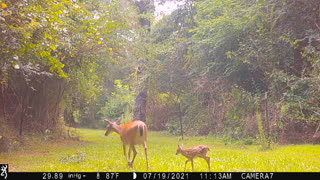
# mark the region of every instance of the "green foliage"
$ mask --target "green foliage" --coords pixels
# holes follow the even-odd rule
[[[253,54],[248,52],[241,54],[244,48],[250,48],[252,42],[244,44],[250,37],[249,32],[254,29],[258,31],[263,14],[260,11],[263,4],[257,3],[250,3],[251,1],[244,0],[240,1],[235,1],[231,0],[227,1],[216,1],[209,0],[205,1],[202,1],[196,4],[197,9],[196,20],[199,25],[192,30],[194,33],[193,38],[196,42],[194,45],[194,51],[200,59],[202,68],[202,72],[214,77],[215,76],[220,76],[245,89],[250,92],[265,91],[265,85],[261,81],[260,76],[263,76],[263,72],[259,72],[251,61],[250,55]],[[253,73],[257,76],[252,76]]]
[[[148,112],[152,112],[146,117],[153,127],[166,127],[170,132],[178,134],[182,123],[184,132],[194,135],[212,134],[224,136],[227,141],[240,141],[258,136],[263,143],[263,136],[268,140],[270,133],[274,136],[283,136],[294,129],[294,133],[304,131],[304,126],[308,130],[303,137],[309,136],[320,116],[319,104],[320,100],[319,79],[320,66],[319,8],[317,0],[269,0],[206,0],[193,2],[188,1],[169,15],[149,26],[153,7],[142,4],[149,1],[123,1],[86,0],[76,1],[63,0],[29,1],[0,0],[0,48],[1,84],[14,86],[14,76],[22,71],[22,81],[31,90],[44,86],[42,82],[48,78],[65,80],[59,85],[60,92],[49,96],[45,101],[49,103],[48,107],[56,107],[57,112],[51,113],[58,117],[60,99],[68,109],[69,115],[76,115],[75,122],[83,124],[93,124],[103,118],[115,119],[123,116],[129,120],[135,100],[132,92],[144,86],[149,89]],[[25,116],[32,117],[39,112],[45,112],[50,110],[31,108],[24,106],[35,111]],[[305,124],[295,131],[295,123]],[[25,72],[32,72],[37,76],[33,78]],[[49,94],[45,91],[36,91],[40,94]],[[27,98],[34,102],[30,94]]]
[[[259,106],[256,102],[256,98],[242,88],[233,88],[232,91],[232,97],[233,101],[229,104],[229,108],[225,115],[225,121],[224,125],[225,125],[224,133],[227,135],[230,140],[240,140],[247,137],[245,123],[246,125],[246,119],[251,117],[259,108],[258,106]]]
[[[166,124],[166,129],[170,134],[178,136],[179,135],[181,135],[181,131],[180,124],[178,120],[173,120],[169,122]]]
[[[263,150],[265,150],[271,147],[268,147],[267,137],[266,137],[264,124],[263,121],[261,112],[257,112],[256,114],[257,122],[258,120],[259,135],[260,133],[259,138],[261,146],[262,151]]]
[[[153,68],[154,72],[151,83],[157,89],[159,93],[170,92],[180,99],[175,101],[177,105],[182,102],[184,128],[189,134],[210,133],[201,127],[210,127],[213,134],[221,133],[231,140],[241,140],[249,137],[253,138],[261,136],[258,130],[263,124],[266,138],[274,138],[285,132],[288,125],[301,121],[313,127],[319,116],[319,82],[317,77],[319,72],[319,52],[317,48],[319,44],[319,38],[318,27],[314,27],[310,21],[303,21],[300,17],[310,20],[318,18],[317,8],[311,10],[317,3],[313,0],[309,0],[305,2],[284,0],[285,1],[219,0],[196,1],[194,5],[186,4],[155,24],[152,30],[154,47],[158,49],[155,57],[158,68]],[[179,119],[176,113],[167,126],[171,131],[179,125]],[[257,116],[260,112],[261,117],[259,122]],[[191,101],[184,101],[187,96]],[[250,129],[256,129],[253,133]],[[280,117],[276,114],[281,113]]]
[[[96,119],[100,118],[98,113],[100,108],[105,105],[104,99],[111,93],[114,79],[122,79],[131,73],[131,59],[125,60],[129,50],[126,46],[134,34],[129,33],[134,30],[135,11],[126,3],[118,1],[91,0],[77,1],[64,0],[60,1],[53,0],[39,1],[19,1],[8,0],[0,1],[2,5],[0,9],[0,50],[1,82],[10,86],[15,86],[13,77],[19,73],[26,82],[20,83],[15,88],[22,91],[22,84],[26,83],[28,87],[35,91],[35,95],[22,94],[29,102],[36,102],[37,97],[43,94],[45,105],[39,105],[40,108],[44,107],[49,109],[38,109],[26,101],[26,106],[34,112],[28,112],[26,116],[35,118],[36,111],[46,113],[47,120],[43,117],[39,117],[44,122],[58,121],[59,112],[63,112],[64,106],[68,106],[69,115],[79,114],[71,124],[80,123],[84,125],[92,124],[95,128]],[[59,92],[55,91],[51,94],[46,91],[42,93],[41,89],[51,85],[50,83],[43,84],[41,80],[46,78],[62,80],[58,87]],[[31,72],[38,76],[31,78],[26,76]],[[45,125],[39,121],[39,125],[34,125],[36,127]],[[19,106],[22,102],[13,102]],[[9,117],[13,119],[19,118]]]
[[[114,120],[121,117],[122,118],[128,119],[130,120],[132,116],[133,106],[134,108],[135,93],[133,93],[129,85],[126,85],[122,84],[121,80],[115,80],[115,92],[113,92],[106,102],[104,107],[101,108],[100,112],[103,116],[103,118]]]

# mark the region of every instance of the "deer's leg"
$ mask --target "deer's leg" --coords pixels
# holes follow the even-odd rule
[[[131,154],[132,150],[132,146],[130,144],[129,148],[128,157],[128,163],[129,167],[133,168],[132,167]]]
[[[185,163],[185,166],[184,171],[186,171],[186,167],[188,162],[189,162],[189,158]]]
[[[133,167],[133,164],[137,154],[137,152],[134,145],[131,145],[130,148],[132,149],[133,153],[133,158],[131,162],[129,162],[129,166],[132,167]]]
[[[209,172],[211,171],[210,168],[210,157],[207,156],[203,158],[207,161],[208,164]]]
[[[131,162],[131,154],[132,150],[130,145],[129,147],[128,156],[128,162]]]
[[[191,159],[192,168],[192,172],[194,172],[194,166],[193,159]]]
[[[145,140],[144,144],[145,154],[146,159],[147,171],[148,169],[148,158],[147,147],[147,143]]]
[[[127,145],[123,144],[124,155],[127,161],[128,161],[128,157],[126,151],[126,146]]]

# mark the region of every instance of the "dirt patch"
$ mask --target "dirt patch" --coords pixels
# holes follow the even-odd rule
[[[51,144],[55,144],[59,145],[63,144],[82,145],[90,144],[94,143],[94,142],[82,140],[76,139],[78,140],[72,139],[53,139],[48,142]]]
[[[40,152],[30,152],[26,153],[26,155],[33,156],[47,155],[47,154],[51,152],[47,151],[42,151]]]

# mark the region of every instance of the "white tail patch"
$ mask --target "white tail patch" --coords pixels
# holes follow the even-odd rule
[[[139,125],[138,129],[139,127],[140,136],[144,136],[144,130],[145,132],[144,127],[144,126]]]

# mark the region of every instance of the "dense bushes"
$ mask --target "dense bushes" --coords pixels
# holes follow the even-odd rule
[[[310,142],[320,118],[319,99],[319,44],[320,40],[319,19],[319,5],[315,0],[301,1],[296,0],[272,1],[257,1],[247,0],[235,1],[205,0],[187,4],[159,22],[153,29],[155,48],[161,45],[168,45],[168,51],[164,51],[156,57],[161,68],[168,73],[155,75],[160,83],[153,83],[157,88],[175,98],[169,99],[177,104],[175,109],[179,112],[178,103],[183,107],[182,114],[184,132],[190,134],[208,134],[221,135],[236,140],[250,138],[256,138],[265,143],[276,142]],[[179,118],[172,119],[167,123],[171,130],[181,131],[178,126]],[[150,119],[158,118],[151,115]],[[161,79],[171,79],[165,82]]]
[[[23,129],[35,129],[42,132],[60,123],[72,126],[78,124],[93,127],[102,127],[100,120],[104,118],[115,119],[122,116],[128,121],[138,112],[147,110],[147,121],[151,130],[167,130],[175,134],[223,136],[227,141],[244,140],[250,144],[253,139],[267,147],[272,142],[312,142],[311,138],[319,124],[320,110],[319,48],[320,42],[320,6],[317,0],[217,0],[187,1],[171,14],[151,24],[153,7],[149,0],[134,3],[126,1],[38,1],[1,1],[0,16],[0,34],[1,96],[0,121],[8,126],[15,128],[23,135]],[[147,102],[147,106],[137,103],[136,94],[145,96],[142,102]]]

